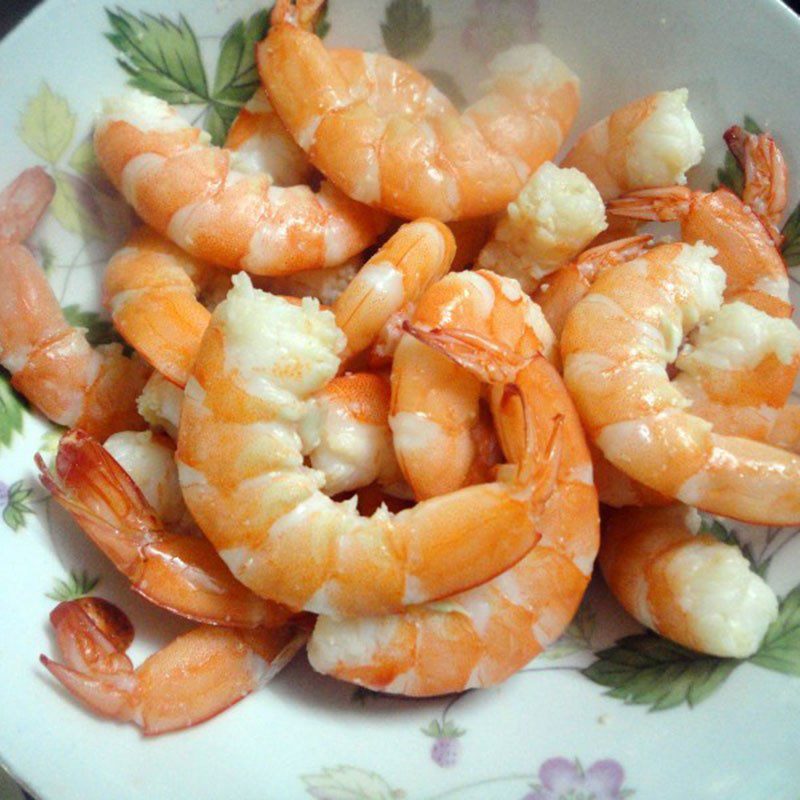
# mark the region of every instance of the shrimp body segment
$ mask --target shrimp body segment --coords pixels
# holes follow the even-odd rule
[[[132,90],[106,103],[95,131],[95,148],[102,168],[143,220],[192,255],[230,269],[245,269],[255,274],[279,274],[339,265],[372,243],[388,222],[383,215],[349,199],[329,184],[324,184],[316,195],[308,186],[276,187],[269,176],[260,172],[248,172],[248,158],[207,144],[207,135],[185,122],[170,106],[157,98]]]
[[[778,601],[768,585],[750,569],[747,561],[736,546],[724,544],[708,534],[699,533],[701,521],[696,511],[685,506],[674,505],[659,509],[621,509],[609,513],[604,522],[599,562],[608,586],[620,602],[638,621],[662,635],[694,650],[722,657],[745,658],[756,652],[767,629],[778,615]]]
[[[516,196],[533,169],[556,154],[575,118],[579,102],[578,80],[563,63],[541,44],[515,47],[497,56],[489,66],[491,76],[484,95],[461,114],[427,79],[407,65],[385,56],[355,51],[328,51],[313,33],[293,23],[291,3],[277,3],[268,35],[257,51],[260,74],[271,101],[289,131],[317,167],[348,196],[409,220],[428,215],[444,221],[498,213]]]
[[[583,133],[563,160],[560,166],[576,168],[590,179],[606,202],[632,190],[685,183],[687,170],[699,163],[704,151],[702,136],[692,118],[687,106],[688,90],[683,88],[672,91],[662,91],[634,101],[618,109]]]
[[[62,425],[79,426],[101,439],[120,430],[140,430],[145,426],[136,409],[136,399],[148,377],[149,369],[144,362],[124,355],[119,343],[92,348],[81,330],[74,328],[67,322],[43,271],[29,250],[19,244],[0,245],[0,328],[0,362],[12,375],[12,385],[51,420]]]
[[[320,311],[317,302],[305,298],[300,306],[253,289],[247,276],[239,275],[226,301],[215,310],[186,390],[179,434],[178,460],[181,485],[189,509],[236,577],[258,594],[291,607],[339,616],[397,612],[407,605],[452,594],[494,576],[527,553],[537,540],[528,471],[521,466],[502,480],[469,488],[423,503],[394,515],[381,510],[369,518],[360,517],[352,503],[336,503],[320,491],[325,476],[303,464],[303,432],[310,408],[309,401],[336,375],[346,340],[330,312]]]
[[[8,186],[0,192],[0,244],[21,244],[27,240],[51,202],[55,193],[55,182],[42,167],[33,167],[24,171]]]
[[[135,669],[125,651],[125,641],[114,635],[120,626],[130,630],[131,625],[120,610],[102,626],[86,612],[80,600],[60,603],[50,616],[65,663],[60,663],[42,655],[40,661],[74,697],[101,716],[136,724],[149,736],[191,727],[215,716],[269,681],[289,662],[306,641],[306,633],[291,627],[247,631],[201,626],[182,635],[151,656]]]
[[[614,465],[636,480],[665,495],[714,513],[763,524],[791,524],[800,520],[800,458],[785,451],[750,440],[717,434],[710,423],[690,412],[688,399],[668,380],[667,365],[676,359],[684,335],[720,311],[725,284],[725,272],[710,259],[715,251],[703,245],[670,244],[656,247],[642,257],[603,272],[568,317],[561,340],[564,376],[590,437]]]
[[[530,414],[519,414],[518,405],[498,393],[492,406],[496,417],[505,421],[499,426],[512,433],[510,457],[525,444],[519,428],[533,423],[537,450],[545,450],[556,419],[562,420],[558,436],[560,455],[553,491],[540,507],[536,525],[543,538],[520,562],[489,582],[435,604],[417,606],[397,615],[340,620],[322,616],[318,619],[309,644],[308,656],[315,670],[380,691],[415,696],[437,695],[497,684],[521,668],[561,634],[573,616],[587,586],[599,543],[598,497],[592,482],[592,468],[579,418],[557,371],[543,358],[536,358],[516,376],[516,385]]]
[[[168,530],[128,474],[96,440],[78,431],[70,431],[60,442],[54,475],[48,471],[41,458],[37,459],[42,481],[60,505],[68,511],[87,535],[130,580],[133,589],[155,604],[182,616],[206,623],[240,627],[276,626],[284,623],[291,615],[288,609],[258,597],[236,581],[210,544],[204,538]]]

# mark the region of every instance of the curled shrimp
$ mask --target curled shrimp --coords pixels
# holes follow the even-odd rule
[[[257,49],[259,71],[272,104],[293,137],[325,175],[351,197],[410,220],[424,215],[449,220],[498,213],[516,196],[532,170],[556,154],[575,118],[579,102],[578,78],[542,44],[515,47],[497,56],[489,66],[491,76],[485,95],[461,114],[427,79],[407,65],[386,56],[352,51],[330,53],[310,29],[320,0],[282,0],[274,6],[269,34]]]
[[[704,151],[702,137],[687,108],[688,90],[683,88],[672,91],[662,91],[636,100],[616,110],[583,133],[562,161],[561,166],[577,168],[589,178],[606,202],[632,190],[686,183],[685,173],[700,161]]]
[[[778,601],[768,585],[750,569],[747,561],[736,546],[722,543],[711,535],[700,533],[701,519],[695,510],[680,504],[660,509],[622,509],[611,512],[604,518],[599,563],[608,586],[619,601],[638,621],[665,637],[694,650],[722,657],[746,658],[756,652],[770,624],[778,615]]]
[[[143,429],[144,424],[136,409],[136,399],[148,377],[149,367],[139,359],[125,356],[119,343],[92,348],[81,330],[73,327],[67,322],[43,271],[27,248],[14,244],[0,245],[0,285],[4,286],[0,298],[0,362],[12,375],[11,384],[47,417],[58,424],[83,428],[101,439],[121,430]]]
[[[162,431],[174,441],[177,441],[177,436],[183,397],[183,389],[167,379],[160,373],[155,371],[150,376],[137,400],[137,408],[141,416],[153,429]]]
[[[100,165],[144,221],[192,255],[230,269],[244,269],[255,274],[279,274],[338,265],[372,244],[388,223],[384,215],[346,197],[326,181],[315,194],[308,186],[277,187],[270,176],[260,172],[248,172],[248,157],[207,144],[207,135],[185,122],[176,111],[160,99],[132,90],[106,103],[95,130],[94,144]]]
[[[513,451],[526,446],[520,428],[528,425],[535,430],[535,446],[544,453],[556,446],[559,461],[546,499],[539,508],[537,526],[543,537],[534,549],[514,566],[487,583],[432,605],[418,606],[396,615],[351,619],[318,618],[309,644],[308,657],[315,670],[380,691],[417,696],[435,695],[494,685],[516,672],[559,636],[572,618],[588,584],[599,541],[598,504],[585,440],[575,408],[555,368],[539,356],[517,373],[515,394],[494,390],[493,409]],[[498,350],[494,343],[485,353],[459,361],[466,367],[484,372],[480,364],[497,366]],[[447,348],[447,338],[439,343]]]
[[[167,528],[129,475],[97,441],[81,431],[71,431],[60,440],[54,474],[49,471],[39,455],[37,461],[42,482],[60,505],[68,511],[86,534],[111,560],[115,567],[130,580],[132,589],[155,604],[187,618],[206,623],[240,627],[276,626],[285,623],[291,615],[287,609],[256,596],[236,580],[206,539]]]
[[[260,595],[299,609],[337,615],[388,613],[456,592],[492,577],[522,557],[537,541],[533,499],[544,465],[535,465],[525,454],[518,467],[507,470],[501,479],[423,502],[396,515],[382,511],[363,519],[351,504],[335,502],[320,492],[324,476],[303,464],[303,433],[309,409],[308,401],[336,375],[346,342],[332,315],[307,298],[299,306],[254,289],[246,275],[238,275],[226,300],[215,310],[186,390],[179,433],[178,460],[181,488],[192,515],[238,579]]]
[[[308,639],[305,631],[289,626],[275,629],[241,630],[200,626],[182,635],[147,659],[136,670],[125,651],[132,638],[133,628],[124,613],[110,603],[92,597],[60,603],[49,617],[65,664],[42,655],[39,660],[75,698],[99,715],[136,724],[149,736],[192,727],[217,715],[272,679],[293,657]]]
[[[515,199],[500,218],[491,237],[479,254],[475,266],[517,279],[525,292],[531,293],[546,276],[582,252],[591,241],[607,227],[603,200],[590,180],[578,170],[560,168],[548,161],[536,170]]]
[[[447,353],[427,345],[417,338],[424,331],[466,331],[514,352],[523,360],[541,351],[552,358],[555,341],[541,314],[515,281],[488,271],[450,273],[435,284],[425,293],[413,317],[414,336],[406,333],[398,346],[392,368],[392,402],[390,423],[394,437],[394,447],[400,467],[418,499],[438,496],[486,479],[493,464],[496,450],[491,444],[481,411],[482,382],[478,376],[454,362]]]
[[[710,423],[687,410],[689,402],[669,378],[667,367],[676,357],[684,335],[719,312],[725,287],[725,271],[711,260],[714,250],[703,245],[670,244],[658,246],[637,259],[604,271],[569,315],[561,339],[564,376],[591,439],[614,465],[636,480],[665,495],[710,512],[763,524],[790,524],[800,520],[800,457],[752,440],[718,434]],[[731,351],[728,360],[729,369],[739,366],[738,353]],[[769,355],[776,342],[766,338],[762,357]]]
[[[726,270],[727,278],[725,297],[727,301],[741,300],[775,317],[791,317],[787,269],[769,231],[775,227],[769,216],[761,218],[732,192],[725,188],[710,192],[695,191],[683,186],[663,186],[658,188],[632,192],[609,203],[609,214],[637,219],[666,221],[681,220],[681,239],[691,244],[701,241],[717,249],[716,261]],[[764,186],[775,186],[775,193],[785,193],[785,189],[777,188],[786,182],[785,166],[781,158],[754,161],[751,148],[744,151],[746,185],[745,194],[750,197],[768,192]],[[765,134],[758,138],[766,149],[777,150],[771,138]]]

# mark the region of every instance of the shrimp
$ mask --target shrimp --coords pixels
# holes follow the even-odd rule
[[[189,256],[150,228],[142,227],[133,233],[123,247],[110,259],[104,278],[104,303],[110,310],[114,325],[129,344],[160,373],[179,386],[185,384],[201,338],[211,314],[206,307],[221,299],[230,287],[230,273],[215,268]]]
[[[291,297],[312,297],[318,299],[322,305],[332,306],[353,280],[364,264],[364,259],[359,255],[338,266],[324,269],[296,272],[289,275],[255,279],[254,284],[259,288],[274,294]]]
[[[41,481],[63,508],[68,511],[86,534],[111,560],[115,567],[129,579],[134,590],[154,604],[187,618],[206,623],[248,628],[281,626],[292,616],[288,609],[257,596],[236,580],[206,539],[167,529],[132,478],[96,440],[79,431],[70,431],[61,439],[56,460],[55,473],[51,473],[37,454]]]
[[[500,218],[492,236],[479,254],[476,265],[517,279],[525,292],[530,293],[537,287],[543,278],[580,253],[602,231],[607,227],[603,200],[590,180],[578,170],[560,168],[546,161],[533,174],[517,197]]]
[[[305,298],[299,306],[254,289],[246,275],[237,275],[227,299],[215,310],[186,390],[181,419],[177,457],[183,497],[196,521],[239,580],[258,594],[293,608],[344,616],[395,612],[411,604],[443,597],[489,579],[520,559],[537,541],[534,495],[551,463],[534,463],[527,453],[497,481],[467,488],[420,504],[396,515],[381,511],[368,518],[361,517],[351,503],[337,503],[319,491],[325,477],[303,464],[303,435],[310,411],[308,401],[336,375],[347,342],[330,312],[320,310],[316,301]]]
[[[42,655],[39,660],[75,698],[99,715],[136,724],[149,736],[188,728],[212,718],[272,679],[293,657],[308,639],[305,631],[292,627],[247,631],[200,626],[182,635],[147,659],[135,670],[125,651],[132,635],[132,625],[122,611],[109,603],[92,598],[91,614],[87,609],[87,598],[60,603],[51,613],[50,618],[66,665]]]
[[[608,209],[610,214],[639,219],[667,221],[681,220],[681,239],[691,244],[701,241],[717,249],[716,261],[725,269],[727,276],[725,299],[729,301],[741,300],[775,317],[791,317],[787,268],[770,234],[771,218],[762,219],[733,193],[724,187],[710,193],[694,191],[682,186],[666,186],[631,193],[610,203]],[[787,180],[782,159],[753,162],[748,150],[745,155],[746,195],[751,196],[765,185],[776,187],[775,192],[785,194],[785,189],[777,188]],[[764,135],[758,139],[766,142],[763,147],[777,149],[769,136]]]
[[[576,168],[585,174],[596,187],[605,203],[629,191],[685,183],[685,173],[700,161],[704,151],[702,136],[694,122],[687,107],[688,90],[683,88],[672,91],[662,91],[634,101],[618,109],[582,134],[562,161],[560,166]]]
[[[189,125],[165,102],[132,89],[123,95],[106,102],[96,127],[94,141],[99,164],[145,222],[193,256],[230,269],[270,275],[338,265],[372,244],[388,223],[386,216],[352,200],[325,182],[315,194],[308,186],[276,187],[268,174],[249,172],[249,157],[208,145],[207,134]]]
[[[769,626],[778,616],[778,604],[774,593],[764,580],[753,572],[737,547],[722,543],[710,535],[701,533],[701,519],[695,510],[680,504],[659,509],[622,509],[609,513],[604,520],[599,563],[608,586],[624,608],[640,622],[663,636],[689,648],[720,657],[746,658],[756,652]]]
[[[79,427],[102,439],[119,430],[140,430],[146,426],[136,410],[136,399],[149,375],[149,367],[138,359],[125,356],[119,343],[92,348],[81,330],[73,327],[67,322],[43,271],[28,249],[18,244],[0,245],[0,284],[4,288],[0,295],[0,362],[12,375],[11,384],[47,417],[58,424]]]
[[[0,194],[0,244],[20,244],[27,240],[51,202],[55,193],[55,183],[42,167],[34,167],[24,171],[8,186]]]
[[[660,245],[637,259],[604,271],[568,317],[561,339],[564,377],[591,439],[612,463],[634,479],[663,494],[713,513],[758,523],[782,525],[800,521],[800,456],[755,441],[716,433],[711,424],[687,410],[688,401],[669,378],[666,366],[676,358],[683,336],[700,323],[710,320],[720,309],[725,286],[725,271],[711,260],[714,250],[700,243]],[[728,354],[728,369],[745,365],[735,350]],[[763,340],[762,358],[772,356],[775,342],[768,337]]]
[[[494,459],[485,460],[486,448],[481,446],[482,432],[480,405],[482,386],[479,377],[455,363],[447,355],[406,334],[399,344],[392,369],[392,399],[390,423],[394,437],[394,447],[400,467],[418,499],[434,497],[456,490],[467,484],[485,480]],[[516,352],[521,359],[529,358],[541,351],[552,358],[555,339],[538,310],[522,292],[516,280],[487,271],[450,273],[426,292],[413,317],[413,328],[427,330],[468,331]]]
[[[599,542],[598,504],[585,440],[575,408],[556,370],[541,356],[517,373],[516,384],[528,413],[518,414],[518,405],[494,391],[493,408],[497,419],[514,420],[509,429],[512,453],[525,446],[520,426],[532,424],[540,448],[560,418],[560,458],[553,491],[538,513],[537,528],[543,535],[538,545],[517,564],[489,582],[441,602],[412,608],[398,615],[339,620],[323,616],[317,620],[308,648],[309,662],[318,671],[377,690],[415,696],[430,696],[497,684],[521,668],[563,632],[576,611],[590,578]],[[494,343],[484,357],[492,362],[498,358]]]
[[[265,91],[260,87],[241,110],[230,127],[224,146],[228,150],[238,152],[240,164],[246,160],[249,172],[259,172],[269,175],[277,186],[291,186],[309,183],[313,169],[304,151],[297,145],[281,122],[271,105]]]
[[[348,196],[406,219],[429,215],[445,221],[498,213],[517,195],[531,172],[556,154],[574,120],[579,104],[579,79],[542,44],[513,47],[491,62],[486,94],[461,114],[428,80],[408,65],[385,56],[355,51],[330,53],[310,29],[320,0],[282,0],[274,6],[270,31],[257,50],[258,69],[272,104],[294,139],[308,154],[311,162]]]
[[[560,338],[567,316],[577,302],[583,298],[598,274],[607,268],[639,256],[652,244],[652,235],[641,235],[614,241],[587,249],[577,257],[548,276],[546,281],[541,283],[532,295],[533,300],[541,309],[556,338]]]
[[[363,267],[332,306],[337,325],[347,338],[347,345],[341,359],[345,362],[374,344],[382,332],[389,328],[392,317],[399,314],[408,315],[425,289],[448,271],[455,253],[455,238],[446,226],[436,220],[423,218],[402,226]],[[385,337],[381,352],[385,355],[392,355],[398,336],[389,332]]]
[[[183,389],[170,381],[158,372],[153,372],[144,387],[137,400],[137,408],[141,416],[152,428],[161,430],[169,436],[173,441],[177,441],[178,429],[183,398]]]

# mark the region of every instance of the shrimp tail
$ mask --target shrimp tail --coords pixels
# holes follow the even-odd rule
[[[644,189],[631,192],[611,201],[607,205],[607,212],[612,215],[629,218],[644,220],[665,222],[678,220],[686,216],[689,212],[692,190],[685,186],[673,186]]]
[[[42,167],[34,167],[24,171],[0,193],[0,242],[17,244],[21,244],[31,235],[39,220],[50,204],[55,193],[55,182]]]

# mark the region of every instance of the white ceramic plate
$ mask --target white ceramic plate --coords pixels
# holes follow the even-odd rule
[[[43,800],[315,798],[319,800],[387,800],[400,797],[535,800],[616,800],[627,797],[667,800],[796,800],[800,788],[800,590],[800,541],[795,530],[728,530],[742,542],[752,542],[751,554],[785,602],[763,653],[750,664],[689,657],[645,634],[618,644],[625,634],[642,634],[598,585],[592,587],[577,620],[561,642],[527,669],[495,689],[432,701],[406,701],[371,695],[314,674],[301,657],[276,682],[206,725],[148,741],[135,729],[94,718],[72,701],[37,663],[38,653],[54,651],[46,617],[55,602],[46,593],[67,596],[99,578],[95,591],[128,609],[137,629],[134,661],[174,636],[183,626],[137,598],[37,484],[33,471],[33,452],[53,449],[52,426],[17,405],[4,380],[0,388],[0,715],[0,760],[17,779]],[[443,88],[472,95],[485,56],[515,40],[545,41],[580,74],[585,98],[577,131],[624,102],[658,89],[689,86],[691,109],[706,138],[707,156],[692,178],[693,186],[708,187],[723,162],[722,131],[748,114],[778,135],[794,174],[800,172],[800,137],[796,101],[800,77],[800,20],[775,0],[698,2],[460,0],[331,0],[329,42],[399,52],[430,72]],[[216,99],[214,78],[225,32],[260,9],[257,0],[121,0],[121,8],[105,9],[102,0],[48,0],[0,45],[0,185],[31,164],[44,164],[58,180],[57,200],[33,239],[61,303],[89,313],[98,309],[98,287],[106,259],[124,232],[129,217],[93,167],[86,139],[99,98],[119,91],[129,77],[119,60],[142,75],[135,51],[182,36],[188,53],[196,41],[202,57],[191,57],[189,90]],[[185,107],[190,119],[201,116],[208,102]],[[170,77],[162,72],[143,79],[164,86]],[[91,314],[83,322],[103,334]],[[9,784],[0,795],[19,796]],[[795,178],[791,206],[798,202]]]

